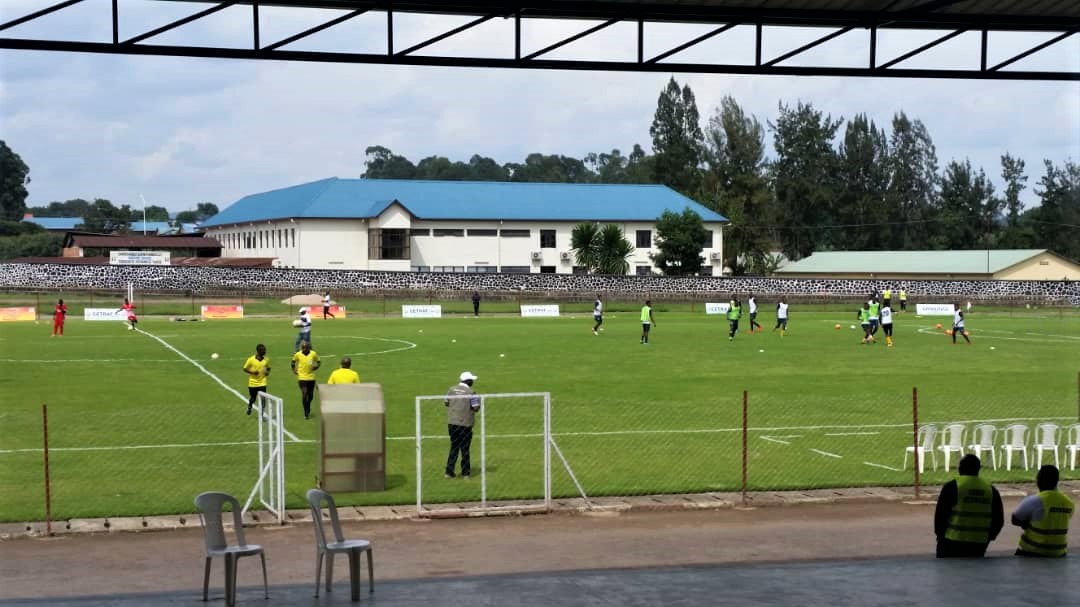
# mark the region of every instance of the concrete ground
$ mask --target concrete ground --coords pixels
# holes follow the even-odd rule
[[[364,512],[350,513],[345,535],[370,539],[375,547],[375,594],[362,593],[360,602],[375,605],[684,605],[1071,605],[1080,604],[1080,588],[1068,581],[1080,579],[1080,559],[1031,560],[1012,557],[1020,531],[1008,524],[984,560],[946,561],[933,559],[932,493],[917,501],[902,490],[753,494],[754,509],[742,509],[718,495],[640,498],[591,514],[568,511],[539,515],[419,521],[401,516],[362,521]],[[203,539],[196,522],[194,527],[144,532],[63,533],[52,538],[0,532],[0,589],[1,605],[201,605]],[[238,605],[349,605],[347,560],[338,557],[333,592],[314,599],[314,546],[311,525],[299,520],[285,526],[258,526],[245,530],[249,541],[265,546],[271,584],[269,601],[263,599],[258,558],[243,558],[240,562]],[[211,575],[211,602],[223,603],[223,573],[217,560]],[[1000,487],[1009,512],[1030,487]],[[1065,488],[1080,500],[1080,486]],[[1079,546],[1074,525],[1069,544]]]

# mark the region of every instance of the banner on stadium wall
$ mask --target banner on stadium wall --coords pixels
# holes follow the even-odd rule
[[[91,321],[114,321],[118,320],[123,321],[127,321],[127,315],[125,311],[114,308],[84,308],[83,314],[84,320]]]
[[[346,309],[344,306],[336,305],[331,305],[328,312],[338,318],[342,318],[346,317]],[[320,305],[310,307],[310,316],[312,320],[321,319],[323,307]]]
[[[916,315],[937,316],[952,316],[954,311],[954,306],[951,304],[916,304]]]
[[[402,305],[402,318],[441,318],[441,305]]]
[[[559,305],[520,305],[520,312],[522,317],[559,317]]]
[[[37,320],[36,308],[32,307],[8,307],[6,308],[0,308],[0,322],[33,321]]]
[[[201,317],[205,319],[239,319],[244,317],[244,309],[242,305],[203,305],[201,308]]]
[[[110,251],[110,265],[144,265],[167,266],[171,264],[171,254],[167,251]]]
[[[730,303],[705,303],[705,313],[708,315],[721,314],[725,314],[729,311],[730,307]]]

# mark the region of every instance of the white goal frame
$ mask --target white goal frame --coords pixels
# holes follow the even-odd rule
[[[242,512],[247,513],[256,495],[258,495],[260,504],[275,516],[280,524],[284,524],[285,514],[285,478],[283,410],[284,406],[283,399],[262,391],[257,394],[256,410],[258,417],[258,439],[259,457],[258,478],[244,505]]]
[[[430,395],[416,396],[415,402],[416,498],[417,517],[501,514],[512,512],[550,512],[552,508],[552,477],[551,456],[553,447],[568,474],[588,506],[588,499],[565,458],[552,437],[551,426],[551,392],[532,392],[527,393],[510,393],[478,394],[481,404],[478,417],[479,439],[480,501],[478,505],[466,506],[455,504],[443,509],[425,507],[423,501],[423,466],[422,447],[423,437],[421,420],[422,404],[426,401],[435,401],[441,404],[445,401],[447,395]],[[542,504],[524,503],[492,505],[487,501],[486,456],[486,405],[488,400],[504,398],[543,397],[543,481]]]

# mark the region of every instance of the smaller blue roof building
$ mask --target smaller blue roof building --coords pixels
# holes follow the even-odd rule
[[[713,237],[703,245],[706,272],[719,273],[722,266],[722,227],[728,219],[664,185],[491,182],[330,178],[245,196],[200,225],[207,235],[223,243],[224,255],[248,257],[271,256],[287,267],[415,271],[478,272],[540,272],[569,273],[577,271],[569,237],[575,225],[585,222],[618,225],[637,250],[628,258],[631,273],[652,273],[656,221],[666,210],[679,213],[688,208],[699,214]]]
[[[79,225],[83,223],[83,218],[79,217],[35,217],[30,215],[23,218],[23,222],[33,223],[41,226],[48,231],[63,232],[72,231]]]

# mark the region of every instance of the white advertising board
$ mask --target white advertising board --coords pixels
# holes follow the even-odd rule
[[[916,304],[916,314],[922,316],[953,316],[954,308],[953,304]]]
[[[402,305],[402,318],[441,318],[441,305]]]
[[[730,305],[729,303],[705,303],[705,312],[707,315],[718,314],[725,314],[729,311]]]
[[[559,317],[559,305],[520,305],[521,317]]]
[[[147,265],[166,266],[170,265],[170,252],[166,251],[110,251],[110,264],[115,265]]]
[[[118,320],[123,321],[127,321],[127,315],[125,311],[114,308],[84,308],[83,316],[86,321],[113,321]]]

